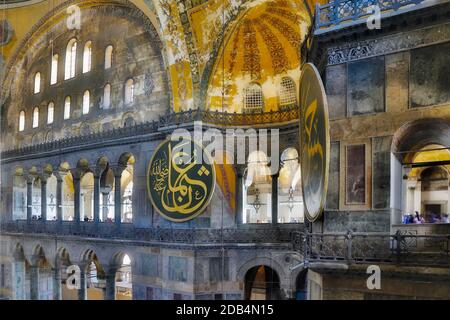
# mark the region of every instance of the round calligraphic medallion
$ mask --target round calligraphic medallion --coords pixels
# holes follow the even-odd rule
[[[160,214],[167,219],[174,222],[183,222],[193,219],[202,213],[209,203],[214,192],[215,182],[215,169],[213,161],[200,145],[193,141],[188,139],[176,140],[178,141],[167,140],[161,143],[154,153],[148,167],[147,178],[148,193],[153,205]]]
[[[326,95],[321,77],[316,68],[313,64],[307,62],[302,69],[302,74],[300,82],[300,106],[301,110],[300,121],[300,144],[301,151],[300,160],[302,176],[302,188],[306,218],[311,222],[313,222],[321,217],[325,202],[328,186],[329,164],[330,145],[328,108]]]

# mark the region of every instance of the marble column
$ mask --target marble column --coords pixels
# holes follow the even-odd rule
[[[80,214],[81,198],[81,194],[80,177],[75,177],[75,175],[73,179],[74,189],[74,220],[77,225],[81,224],[80,223]]]
[[[121,172],[116,172],[115,175],[115,183],[114,187],[115,191],[114,193],[115,209],[115,225],[119,228],[121,224],[122,210],[122,202],[121,181],[122,171],[118,170]]]
[[[235,219],[236,223],[237,226],[242,225],[243,221],[243,191],[243,171],[241,168],[237,168],[237,170],[236,189],[235,199],[236,203],[236,215]]]
[[[39,269],[38,265],[33,265],[29,267],[30,269],[30,299],[33,300],[39,300]]]
[[[105,300],[115,300],[116,296],[116,274],[115,270],[112,270],[106,274],[106,279],[105,296]]]
[[[87,275],[83,268],[79,268],[81,269],[80,276],[80,287],[78,290],[78,299],[81,300],[87,300]]]
[[[62,296],[61,279],[61,269],[58,265],[57,267],[52,269],[53,275],[53,300],[62,300]]]
[[[62,206],[63,192],[63,177],[58,174],[59,175],[56,175],[57,180],[56,189],[56,211],[57,221],[60,223],[62,223],[63,219],[63,210]]]
[[[42,178],[41,181],[41,218],[43,223],[45,223],[47,220],[47,180]]]
[[[94,208],[93,210],[94,214],[94,223],[97,224],[99,223],[100,219],[100,176],[98,175],[94,175],[94,198],[93,202]]]
[[[33,180],[31,179],[27,179],[27,221],[30,222],[31,222],[32,218],[32,188]]]
[[[272,225],[277,225],[278,223],[278,177],[279,177],[278,173],[273,175],[272,176],[272,186],[271,201]]]
[[[105,222],[107,221],[108,217],[108,199],[109,193],[102,193],[103,200],[102,201],[102,221]]]

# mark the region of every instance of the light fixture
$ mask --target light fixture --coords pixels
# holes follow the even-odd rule
[[[289,195],[287,201],[284,201],[280,203],[283,204],[287,204],[288,208],[289,208],[289,212],[292,213],[293,208],[295,207],[295,204],[300,204],[304,202],[300,200],[295,200],[294,194],[294,190],[291,186],[289,189]]]
[[[259,196],[260,194],[259,189],[256,188],[255,191],[255,197],[254,202],[248,204],[250,204],[255,209],[256,213],[257,214],[258,214],[261,207],[267,204],[262,203]]]

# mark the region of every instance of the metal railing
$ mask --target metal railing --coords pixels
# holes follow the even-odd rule
[[[85,135],[70,137],[28,146],[25,146],[1,152],[1,158],[6,159],[26,155],[45,152],[62,149],[70,147],[76,147],[88,144],[101,143],[109,139],[115,139],[126,138],[158,132],[161,127],[166,127],[200,121],[218,126],[238,126],[277,125],[299,119],[300,110],[297,104],[282,110],[251,114],[232,113],[213,111],[192,110],[164,115],[157,120],[120,128],[92,133]]]
[[[49,235],[62,237],[67,236],[78,236],[84,238],[115,239],[153,242],[172,243],[195,244],[219,244],[223,243],[228,244],[238,243],[265,244],[285,244],[290,247],[292,237],[293,227],[301,230],[302,225],[273,227],[271,225],[251,226],[240,228],[215,229],[211,228],[187,228],[183,229],[179,228],[156,227],[140,228],[130,224],[122,224],[118,227],[112,223],[102,223],[96,224],[92,222],[81,222],[77,224],[74,222],[68,222],[48,221],[44,223],[41,221],[16,221],[0,223],[0,232],[7,234]]]
[[[215,111],[193,110],[169,114],[160,118],[160,123],[165,126],[172,125],[178,125],[183,123],[187,123],[195,121],[200,121],[220,126],[237,126],[260,125],[266,125],[283,123],[298,119],[301,111],[297,105],[293,105],[288,108],[284,108],[280,110],[257,113],[232,113]]]
[[[316,6],[316,29],[328,28],[349,21],[355,21],[367,17],[372,14],[369,9],[373,6],[378,6],[382,14],[392,11],[396,11],[402,8],[419,4],[427,0],[335,0],[325,4]]]
[[[418,235],[404,234],[400,232],[393,235],[381,233],[346,233],[320,234],[314,233],[310,234],[299,232],[292,232],[292,239],[294,250],[301,252],[307,262],[341,262],[350,264],[367,263],[388,263],[414,265],[435,265],[450,266],[450,235]]]

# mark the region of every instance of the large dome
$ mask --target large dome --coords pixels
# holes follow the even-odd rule
[[[255,83],[261,86],[264,99],[265,111],[278,110],[278,92],[277,87],[283,77],[290,77],[298,86],[298,80],[300,76],[300,48],[311,22],[308,12],[302,1],[294,0],[290,1],[278,0],[269,1],[256,3],[243,14],[227,37],[222,54],[215,64],[213,73],[210,80],[208,91],[208,105],[210,109],[222,109],[222,86],[224,90],[224,111],[233,112],[241,112],[244,91],[250,84]]]

